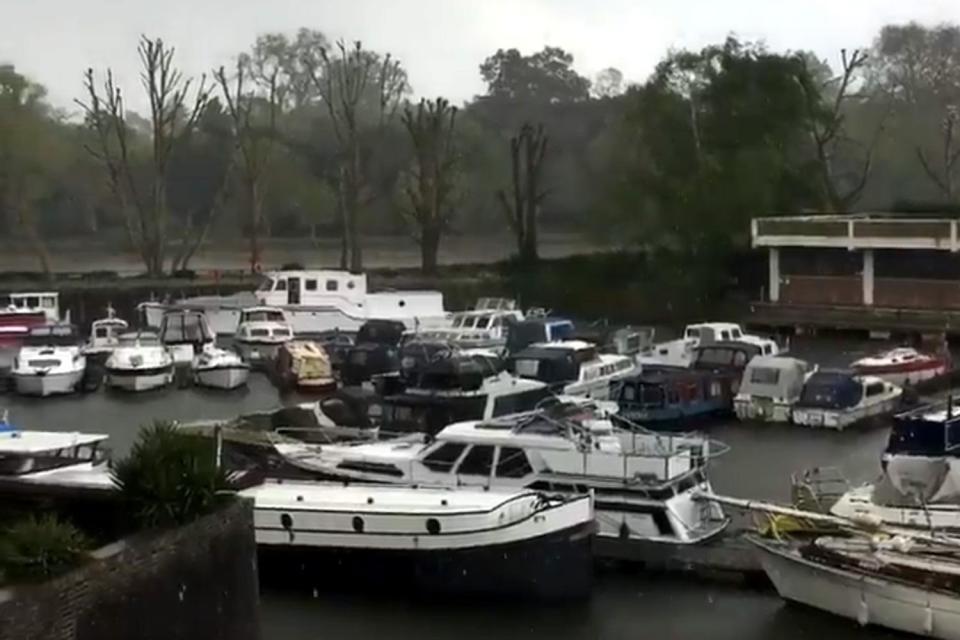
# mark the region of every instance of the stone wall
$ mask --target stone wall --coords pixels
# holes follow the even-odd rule
[[[45,583],[0,590],[0,640],[260,640],[258,581],[251,501],[238,499],[219,511],[178,529],[140,534],[98,550],[89,564]]]

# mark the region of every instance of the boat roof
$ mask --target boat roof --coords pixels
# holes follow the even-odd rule
[[[44,431],[23,431],[16,430],[12,431],[0,431],[0,453],[25,455],[43,453],[60,449],[93,444],[107,440],[109,436],[105,434],[95,434],[78,432]]]
[[[93,327],[94,326],[108,326],[110,325],[126,327],[129,326],[127,322],[121,318],[115,317],[106,317],[99,319],[95,320],[91,323]]]
[[[254,499],[256,509],[343,511],[349,513],[380,513],[384,512],[451,514],[493,510],[508,502],[524,496],[535,496],[535,492],[519,490],[426,487],[410,487],[375,485],[352,485],[330,482],[301,482],[273,481],[242,491],[240,495]]]
[[[263,275],[267,277],[312,277],[316,278],[323,277],[352,278],[366,280],[366,273],[354,273],[346,270],[332,269],[316,269],[284,270],[280,270],[272,270],[264,272]]]
[[[11,299],[15,298],[19,298],[35,296],[51,296],[58,297],[59,293],[55,291],[33,291],[29,292],[12,292],[5,295]]]
[[[724,322],[701,322],[686,325],[685,330],[694,329],[709,328],[717,330],[729,330],[736,329],[742,332],[742,328],[738,323]]]
[[[809,365],[806,361],[788,356],[757,356],[750,361],[747,365],[747,369],[756,369],[761,368],[783,370],[794,370],[798,368],[805,368]]]
[[[577,351],[594,350],[598,348],[596,344],[582,340],[565,340],[563,341],[547,342],[533,343],[523,350],[525,351],[528,349],[538,349],[554,351]]]
[[[260,305],[256,306],[246,307],[240,310],[242,314],[258,312],[272,312],[285,313],[280,307],[264,305]]]
[[[667,382],[678,380],[696,380],[710,378],[714,377],[711,372],[702,370],[690,369],[683,367],[664,365],[645,365],[639,373],[624,378],[622,382],[638,382],[648,384],[663,384]]]

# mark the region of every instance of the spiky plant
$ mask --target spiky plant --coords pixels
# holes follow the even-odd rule
[[[123,499],[129,506],[131,514],[140,526],[152,528],[183,524],[212,511],[225,499],[229,486],[229,477],[216,463],[214,450],[208,440],[182,433],[171,423],[159,421],[141,429],[136,442],[127,457],[113,463],[111,470],[114,482]]]
[[[60,520],[56,514],[33,514],[16,522],[0,534],[0,571],[6,580],[15,581],[43,580],[62,573],[82,563],[86,558],[87,551],[93,546],[90,539],[68,521]]]

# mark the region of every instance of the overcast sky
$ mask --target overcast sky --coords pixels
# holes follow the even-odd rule
[[[547,44],[561,46],[574,54],[576,70],[589,77],[609,65],[621,69],[628,80],[642,81],[668,48],[695,47],[723,40],[729,32],[751,40],[763,39],[772,49],[811,49],[834,62],[841,47],[868,46],[882,25],[913,20],[928,24],[948,21],[960,23],[960,0],[394,0],[0,0],[0,62],[13,62],[19,70],[46,85],[56,106],[73,109],[72,100],[81,94],[83,69],[113,67],[128,94],[128,106],[140,108],[136,50],[138,35],[160,36],[176,46],[179,64],[189,73],[200,73],[229,62],[265,31],[295,31],[301,25],[323,31],[330,38],[361,39],[367,47],[396,55],[407,69],[416,96],[443,95],[459,103],[483,90],[477,65],[498,48],[516,47],[527,54]]]

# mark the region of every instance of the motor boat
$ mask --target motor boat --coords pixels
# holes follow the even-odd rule
[[[790,422],[792,407],[800,399],[804,384],[815,371],[816,367],[800,359],[783,356],[758,356],[751,360],[744,371],[734,402],[734,409],[738,418],[744,420],[771,422]]]
[[[901,405],[902,389],[882,379],[871,376],[862,376],[844,371],[818,371],[809,377],[804,384],[799,398],[793,406],[792,422],[799,425],[832,428],[840,430],[852,425],[891,414]]]
[[[206,346],[202,352],[194,358],[191,366],[195,384],[204,387],[227,390],[231,390],[246,385],[251,367],[235,352],[212,346]]]
[[[516,489],[407,487],[283,481],[271,482],[240,492],[240,496],[252,499],[254,527],[261,581],[279,580],[286,587],[301,587],[315,593],[318,578],[337,590],[356,588],[367,594],[372,589],[413,591],[441,597],[484,596],[562,600],[586,597],[591,591],[593,567],[591,548],[594,513],[589,495],[564,497],[544,492]]]
[[[858,374],[877,377],[900,387],[913,386],[944,376],[949,372],[951,364],[948,355],[933,355],[919,352],[915,349],[908,347],[899,347],[888,351],[856,360],[849,367]]]
[[[186,309],[169,311],[164,314],[160,326],[159,337],[161,342],[170,352],[176,366],[189,366],[195,357],[201,354],[204,349],[215,344],[216,335],[211,329],[206,317],[202,311]]]
[[[544,343],[535,343],[511,355],[508,361],[508,370],[520,377],[535,379],[548,383],[559,394],[609,400],[612,384],[638,371],[640,367],[634,358],[624,355],[600,353],[596,345],[584,341],[570,340]]]
[[[6,295],[6,303],[0,306],[0,349],[6,350],[19,348],[33,327],[61,322],[59,307],[59,294],[55,292],[19,292]]]
[[[516,301],[504,298],[480,298],[473,309],[452,313],[449,327],[419,332],[422,339],[448,342],[464,349],[484,349],[501,350],[505,348],[509,330],[514,324],[524,320],[524,314],[516,308]]]
[[[162,345],[157,334],[150,331],[141,331],[121,335],[117,346],[108,358],[105,364],[107,387],[129,391],[145,391],[168,386],[174,381],[174,360],[167,348]]]
[[[700,424],[705,420],[728,412],[733,394],[731,387],[731,379],[728,375],[679,367],[647,365],[638,373],[625,377],[612,387],[612,398],[619,407],[618,417],[657,431],[689,429],[692,423]]]
[[[686,367],[691,364],[697,347],[723,342],[736,342],[750,344],[758,348],[757,355],[777,355],[782,351],[776,342],[767,338],[746,333],[739,324],[724,322],[706,322],[688,325],[684,328],[683,336],[678,339],[653,345],[642,352],[641,363],[646,364]]]
[[[108,306],[106,317],[95,320],[91,325],[90,335],[83,349],[84,355],[90,360],[102,363],[106,360],[119,343],[119,336],[128,331],[128,322],[116,316],[115,310]]]
[[[314,335],[333,330],[355,333],[366,320],[375,318],[401,320],[410,330],[426,330],[449,325],[449,317],[443,308],[443,295],[437,291],[399,291],[369,292],[367,275],[338,270],[282,270],[266,272],[260,285],[255,292],[245,292],[229,296],[204,296],[185,299],[172,304],[150,301],[139,304],[148,326],[160,326],[163,313],[173,309],[187,309],[198,310],[205,314],[213,331],[218,335],[231,335],[237,330],[242,309],[258,305],[283,309],[296,335]]]
[[[275,307],[260,307],[244,308],[240,313],[240,320],[234,336],[234,346],[246,363],[259,368],[274,359],[280,346],[293,339],[294,335],[292,326],[287,319],[283,310]]]
[[[336,388],[336,381],[330,361],[325,350],[315,342],[303,340],[294,340],[281,345],[275,361],[275,374],[281,387],[285,389],[295,389],[308,392],[325,392]]]
[[[68,324],[49,324],[32,327],[13,361],[11,373],[17,392],[23,395],[44,396],[73,393],[81,388],[87,365],[87,361],[81,350],[81,340],[76,328]]]
[[[521,321],[512,323],[509,328],[506,338],[506,353],[516,353],[530,345],[537,343],[550,343],[575,339],[576,328],[573,322],[568,319],[538,314],[529,315]]]
[[[61,431],[22,430],[10,424],[5,413],[0,424],[0,493],[15,487],[18,493],[31,489],[41,492],[54,488],[62,490],[82,492],[91,491],[115,491],[115,486],[111,478],[104,444],[108,439],[108,435]]]
[[[313,445],[302,443],[276,443],[277,451],[291,464],[324,479],[409,485],[490,488],[538,487],[568,496],[592,491],[595,497],[598,542],[664,545],[690,545],[712,540],[729,524],[719,505],[694,500],[697,491],[710,492],[705,463],[715,454],[708,439],[698,435],[668,435],[617,429],[608,411],[595,401],[571,399],[531,412],[487,420],[462,421],[443,428],[434,438],[408,436],[371,443],[332,445]]]
[[[400,371],[400,344],[404,336],[405,326],[401,321],[375,319],[367,322],[362,326],[355,337],[354,344],[347,352],[339,370],[341,382],[346,386],[356,386],[369,382],[375,376]]]

